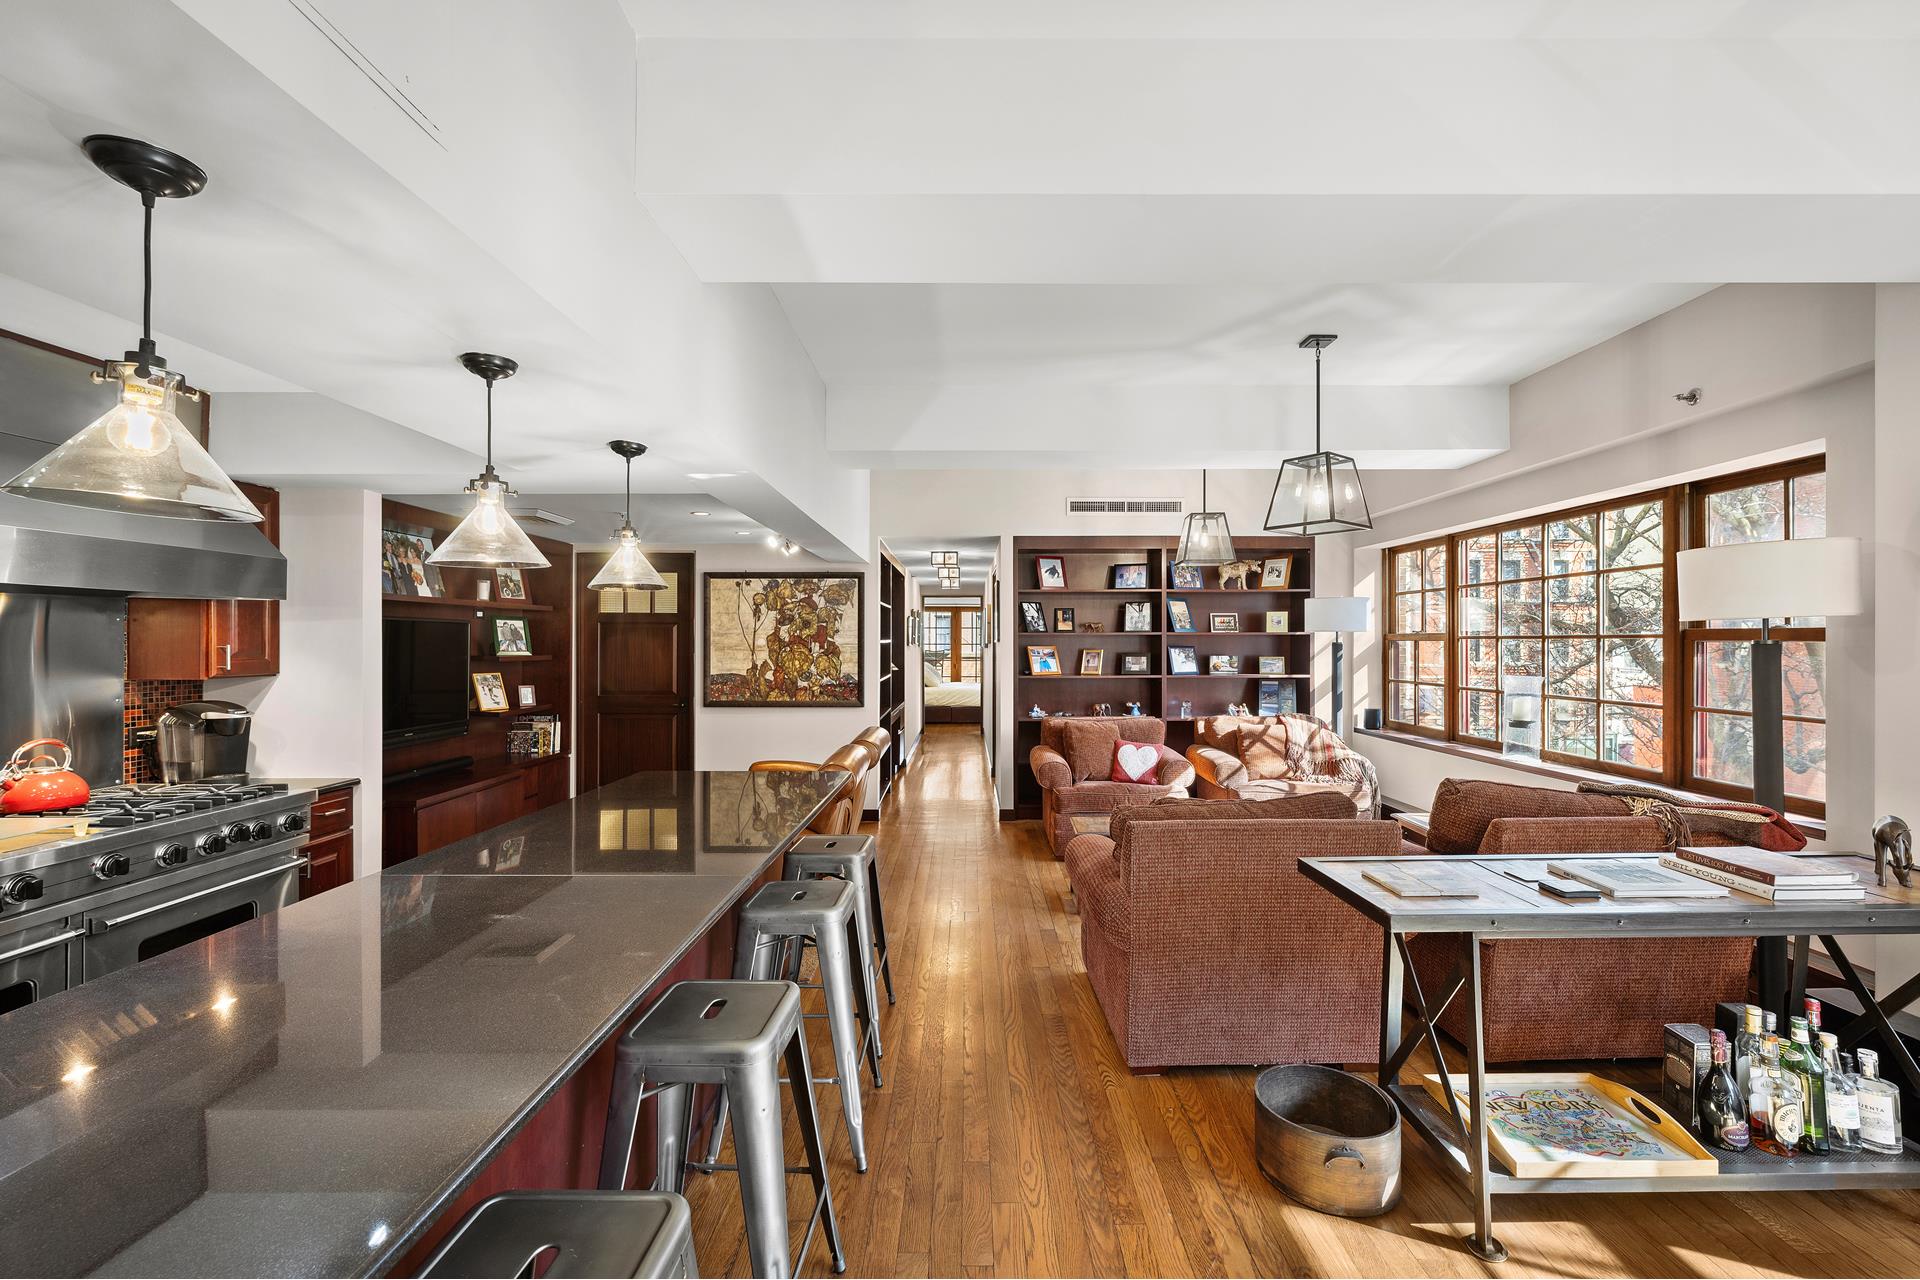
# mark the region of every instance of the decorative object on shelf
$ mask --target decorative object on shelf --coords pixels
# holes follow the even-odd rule
[[[1241,675],[1240,656],[1236,654],[1213,654],[1208,656],[1208,674],[1213,675]]]
[[[1149,673],[1149,659],[1147,654],[1122,654],[1120,658],[1119,672],[1124,675],[1144,675]]]
[[[1190,633],[1196,631],[1190,604],[1185,599],[1168,599],[1167,607],[1170,630],[1177,633]]]
[[[1889,870],[1903,888],[1911,887],[1911,873],[1914,865],[1910,830],[1905,820],[1889,814],[1877,820],[1871,830],[1875,850],[1876,884],[1883,886],[1887,884]]]
[[[1028,674],[1034,676],[1058,676],[1063,674],[1056,645],[1031,645],[1026,648],[1028,663]]]
[[[1383,727],[1383,713],[1381,707],[1364,708],[1361,713],[1361,722],[1362,728],[1372,731],[1380,731]]]
[[[1020,603],[1023,631],[1029,633],[1043,633],[1049,630],[1043,606],[1036,602],[1024,601]]]
[[[797,575],[731,572],[705,574],[706,612],[704,705],[714,707],[858,707],[864,703],[864,580],[861,574]]]
[[[1286,675],[1286,660],[1284,656],[1276,655],[1258,655],[1257,674],[1264,675]]]
[[[1105,702],[1097,702],[1092,705],[1092,715],[1096,717],[1107,717],[1111,715],[1112,711],[1111,703]]]
[[[537,701],[536,687],[528,683],[517,686],[518,705],[522,708],[534,706]]]
[[[494,655],[503,657],[514,656],[531,656],[532,652],[528,623],[522,618],[493,618]]]
[[[1144,715],[1143,707],[1142,703],[1136,700],[1130,700],[1125,703],[1127,717],[1140,717]]]
[[[1098,649],[1083,649],[1080,654],[1079,673],[1084,676],[1097,676],[1103,674],[1104,650]]]
[[[1244,704],[1236,702],[1228,702],[1226,709],[1226,715],[1230,717],[1247,717],[1251,714],[1249,710]]]
[[[1123,604],[1123,631],[1142,633],[1152,631],[1151,601],[1130,601]]]
[[[1291,555],[1266,559],[1263,563],[1261,579],[1261,588],[1271,590],[1283,590],[1289,588],[1293,561]]]
[[[1281,685],[1280,681],[1264,680],[1259,683],[1257,690],[1257,700],[1258,714],[1263,717],[1280,715],[1281,711],[1280,704],[1281,698],[1280,691]]]
[[[383,530],[383,549],[387,570],[393,578],[397,594],[436,597],[444,596],[444,584],[439,568],[429,560],[434,550],[432,540],[427,536],[389,528]]]
[[[1204,572],[1199,565],[1175,563],[1172,572],[1172,584],[1175,589],[1190,590],[1204,589]]]
[[[1080,631],[1087,633],[1104,633],[1104,623],[1097,621],[1089,621],[1080,624]]]
[[[1545,682],[1543,676],[1508,674],[1501,678],[1501,745],[1503,753],[1534,759],[1539,759],[1542,743],[1541,709]]]
[[[517,372],[517,362],[504,356],[469,351],[460,356],[461,365],[486,383],[486,461],[482,472],[466,488],[475,497],[473,509],[433,554],[432,563],[443,566],[489,568],[503,565],[548,568],[549,562],[522,530],[504,503],[512,492],[493,467],[491,450],[493,430],[492,399],[494,383]]]
[[[617,587],[639,590],[659,591],[667,585],[642,551],[637,532],[631,524],[631,468],[634,460],[645,453],[646,446],[632,441],[616,440],[608,442],[608,448],[624,460],[625,492],[622,523],[614,535],[614,548],[607,562],[589,582],[589,588],[596,590]]]
[[[1071,632],[1075,630],[1075,610],[1071,607],[1056,607],[1053,611],[1053,631],[1058,632]]]
[[[494,571],[494,578],[497,585],[498,598],[503,601],[516,601],[523,602],[529,600],[523,572],[520,568],[511,566],[501,566]]]
[[[1221,589],[1247,589],[1247,579],[1259,572],[1261,566],[1259,561],[1248,559],[1230,561],[1220,567]]]
[[[1028,713],[1029,718],[1037,720],[1047,718],[1047,713],[1036,703],[1030,709]]]
[[[1173,675],[1198,675],[1197,649],[1192,645],[1173,645],[1168,647],[1169,673]]]
[[[1305,629],[1310,632],[1332,634],[1331,655],[1332,672],[1331,685],[1332,728],[1336,735],[1345,732],[1344,715],[1344,653],[1343,638],[1345,634],[1366,631],[1368,624],[1368,599],[1364,597],[1311,596],[1304,604]]]
[[[1301,340],[1298,346],[1315,352],[1315,452],[1283,461],[1270,502],[1264,529],[1269,532],[1308,536],[1372,528],[1371,519],[1354,458],[1322,448],[1322,353],[1337,337],[1329,334],[1311,334]]]
[[[1035,557],[1036,579],[1041,590],[1064,590],[1068,586],[1064,566],[1064,560],[1061,556],[1041,555]]]
[[[473,672],[472,677],[478,709],[484,712],[503,712],[509,710],[503,674],[496,672]]]
[[[508,736],[508,755],[514,758],[537,758],[558,754],[561,744],[561,724],[558,716],[549,714],[517,716],[511,721]]]
[[[158,355],[152,336],[152,222],[157,198],[189,198],[204,189],[208,177],[197,165],[172,152],[135,139],[97,133],[82,139],[81,148],[102,173],[140,194],[143,212],[142,334],[136,348],[117,361],[107,361],[90,376],[96,384],[118,383],[118,403],[3,485],[5,491],[27,498],[90,508],[191,520],[260,523],[264,516],[210,456],[173,410],[177,397],[202,398]]]
[[[1271,634],[1289,633],[1291,629],[1291,621],[1288,612],[1284,610],[1270,610],[1265,612],[1265,621],[1266,631]]]
[[[1186,516],[1174,556],[1175,565],[1219,565],[1234,561],[1235,555],[1227,515],[1223,512],[1209,510],[1207,500],[1207,472],[1203,468],[1203,489],[1201,509]]]
[[[1112,588],[1127,590],[1143,590],[1148,588],[1148,565],[1144,562],[1114,564]]]
[[[1209,614],[1210,631],[1214,633],[1238,633],[1240,629],[1240,616],[1236,613],[1215,612]]]
[[[1193,711],[1192,702],[1185,700],[1181,700],[1177,705],[1178,718],[1185,720],[1191,720],[1193,717]]]
[[[1829,537],[1729,544],[1681,551],[1677,558],[1679,618],[1684,623],[1759,617],[1759,637],[1751,643],[1751,718],[1754,802],[1780,813],[1786,806],[1781,658],[1783,645],[1770,634],[1772,625],[1792,618],[1850,616],[1862,611],[1859,539]]]
[[[1483,1078],[1491,1155],[1514,1176],[1523,1178],[1701,1176],[1719,1173],[1719,1164],[1682,1124],[1646,1097],[1623,1085],[1591,1073],[1492,1073]],[[1470,1098],[1464,1078],[1455,1078],[1451,1088],[1462,1115],[1470,1114]],[[1446,1103],[1446,1088],[1437,1075],[1427,1075],[1426,1086],[1438,1101]]]
[[[493,584],[484,578],[476,582],[476,599],[480,602],[491,602]]]

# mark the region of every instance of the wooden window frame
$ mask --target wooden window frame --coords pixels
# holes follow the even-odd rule
[[[1386,585],[1386,608],[1382,616],[1384,642],[1382,646],[1381,679],[1384,724],[1396,731],[1445,741],[1452,740],[1454,721],[1452,704],[1455,679],[1453,646],[1456,563],[1452,536],[1443,535],[1385,549],[1382,556],[1382,579]],[[1443,660],[1440,684],[1443,726],[1437,728],[1396,720],[1393,716],[1393,684],[1402,683],[1431,687],[1431,682],[1418,680],[1418,642],[1437,640],[1442,644]],[[1447,614],[1442,633],[1393,631],[1397,610],[1396,597],[1406,595],[1421,597],[1436,590],[1444,596]],[[1393,556],[1411,552],[1418,553],[1422,561],[1422,586],[1410,592],[1396,591],[1393,573]],[[1415,643],[1415,678],[1410,681],[1394,681],[1391,672],[1392,649],[1396,640]],[[1424,561],[1427,550],[1435,546],[1447,549],[1446,581],[1438,588],[1427,587],[1424,580]]]

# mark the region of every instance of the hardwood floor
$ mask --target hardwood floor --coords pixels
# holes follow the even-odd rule
[[[1920,1274],[1920,1199],[1914,1192],[1509,1197],[1496,1201],[1496,1229],[1512,1258],[1492,1267],[1464,1252],[1469,1199],[1415,1135],[1405,1135],[1403,1200],[1393,1213],[1364,1222],[1321,1215],[1294,1204],[1264,1180],[1252,1156],[1252,1069],[1179,1070],[1163,1077],[1133,1077],[1123,1065],[1081,968],[1077,917],[1064,911],[1065,876],[1035,823],[997,824],[975,729],[933,727],[881,814],[886,900],[899,1002],[884,1021],[886,1087],[866,1095],[870,1173],[854,1173],[831,1086],[817,1088],[850,1275],[924,1275],[1838,1276]],[[723,1174],[691,1185],[700,1265],[707,1275],[747,1275],[735,1181]],[[817,1240],[803,1273],[832,1274]],[[805,1221],[804,1179],[794,1178],[794,1223]],[[815,1064],[827,1059],[824,1026],[813,1024]]]

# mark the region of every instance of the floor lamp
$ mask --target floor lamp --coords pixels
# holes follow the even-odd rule
[[[1343,635],[1355,632],[1365,632],[1368,628],[1368,597],[1309,597],[1305,602],[1304,629],[1310,632],[1332,634],[1332,677],[1331,688],[1332,726],[1336,735],[1343,733]]]

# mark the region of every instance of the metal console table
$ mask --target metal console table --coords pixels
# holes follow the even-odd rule
[[[1717,1175],[1646,1178],[1518,1178],[1491,1168],[1484,1111],[1484,1028],[1479,944],[1483,939],[1532,938],[1744,936],[1790,938],[1794,943],[1787,1002],[1796,1005],[1804,990],[1809,939],[1818,937],[1865,1012],[1845,1038],[1850,1045],[1875,1032],[1884,1043],[1883,1058],[1920,1094],[1920,1069],[1888,1019],[1920,991],[1920,978],[1877,1001],[1842,950],[1838,935],[1920,933],[1920,888],[1873,887],[1873,862],[1855,855],[1808,856],[1807,862],[1852,871],[1868,888],[1865,902],[1777,904],[1731,891],[1726,898],[1562,901],[1501,874],[1502,865],[1594,858],[1657,858],[1658,854],[1620,854],[1310,858],[1299,861],[1302,872],[1384,929],[1379,1079],[1413,1129],[1451,1160],[1471,1189],[1477,1219],[1469,1250],[1489,1262],[1507,1258],[1493,1231],[1492,1197],[1497,1194],[1817,1190],[1920,1187],[1920,1147],[1909,1141],[1904,1156],[1859,1152],[1785,1160],[1757,1152],[1717,1152]],[[1468,882],[1477,898],[1405,899],[1363,878],[1363,871],[1384,866],[1445,871]],[[1412,968],[1406,938],[1426,933],[1462,935],[1467,941],[1443,990],[1429,996]],[[1444,1009],[1465,992],[1470,1028],[1465,1051],[1470,1115],[1462,1116],[1437,1029]],[[1435,1059],[1448,1100],[1443,1106],[1417,1085],[1401,1084],[1400,1072],[1416,1047],[1424,1041]],[[1403,1034],[1403,1017],[1413,1014],[1412,1035]]]

